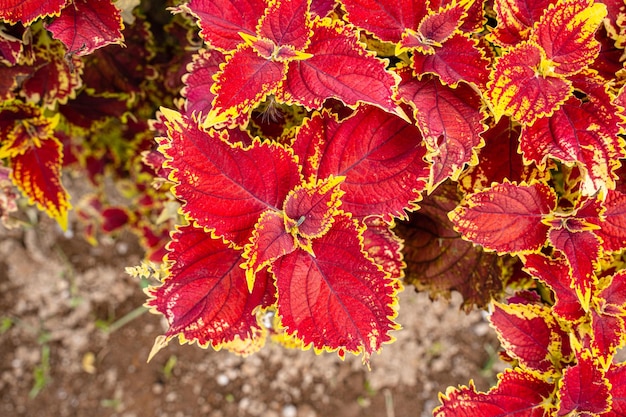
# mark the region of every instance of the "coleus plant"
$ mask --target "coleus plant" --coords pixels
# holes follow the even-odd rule
[[[365,361],[391,339],[401,278],[422,288],[462,291],[468,305],[491,305],[491,318],[512,369],[499,375],[496,387],[480,394],[473,386],[449,389],[435,415],[620,415],[623,365],[612,360],[623,343],[625,305],[621,253],[626,244],[625,198],[621,191],[620,158],[625,157],[620,83],[623,4],[575,0],[533,2],[300,1],[190,1],[175,9],[197,23],[206,46],[196,53],[184,79],[183,99],[176,110],[162,109],[159,149],[186,222],[172,234],[163,284],[150,288],[148,306],[167,317],[171,328],[154,344],[157,351],[176,335],[182,341],[248,354],[260,348],[268,335],[279,334],[293,346],[362,354]],[[499,301],[506,286],[519,290],[505,302]],[[462,267],[464,280],[450,272],[457,261]],[[276,318],[268,329],[261,320],[267,313]]]
[[[624,365],[614,358],[625,341],[626,300],[623,251],[626,245],[625,171],[623,67],[625,6],[619,0],[430,0],[195,0],[173,5],[174,19],[165,31],[176,39],[172,55],[153,46],[144,18],[123,29],[117,5],[105,0],[13,2],[0,6],[0,16],[9,26],[0,40],[4,69],[0,157],[7,159],[10,179],[34,202],[65,226],[69,200],[60,184],[61,154],[95,174],[104,170],[93,162],[104,154],[120,172],[132,172],[131,193],[144,209],[132,213],[91,197],[80,214],[109,231],[130,222],[158,249],[165,227],[154,228],[144,221],[172,206],[167,189],[181,202],[179,224],[171,234],[161,283],[148,289],[148,306],[167,318],[170,328],[156,341],[153,353],[177,336],[182,341],[249,354],[261,348],[268,337],[299,348],[362,354],[364,362],[394,337],[398,293],[406,283],[439,296],[455,289],[464,295],[464,308],[489,306],[492,324],[503,345],[502,358],[512,365],[488,392],[477,392],[473,385],[448,389],[434,413],[438,416],[625,416]],[[164,106],[151,126],[157,131],[157,149],[150,149],[146,123],[121,118],[124,114],[148,115],[159,101]],[[124,141],[76,140],[113,129]],[[113,54],[103,44],[121,42],[122,32],[128,54]],[[60,82],[53,89],[41,84],[46,77]],[[163,93],[182,88],[180,101]],[[1,216],[15,208],[3,202]],[[149,185],[148,177],[161,187],[157,193]],[[146,166],[137,165],[142,150]],[[201,42],[190,41],[197,32]]]

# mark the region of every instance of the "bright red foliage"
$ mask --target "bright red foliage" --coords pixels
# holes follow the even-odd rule
[[[466,308],[490,306],[492,324],[504,349],[501,356],[515,368],[499,374],[497,386],[479,394],[472,385],[446,391],[436,416],[624,416],[626,405],[624,366],[614,356],[626,342],[626,280],[623,251],[626,247],[625,147],[626,105],[623,64],[626,9],[620,0],[398,0],[191,0],[174,8],[175,15],[167,26],[112,0],[0,1],[0,159],[0,218],[4,224],[16,208],[12,184],[62,226],[68,226],[69,195],[61,184],[62,172],[77,169],[99,188],[103,178],[123,179],[129,207],[108,204],[103,196],[90,195],[76,205],[88,239],[129,226],[139,235],[153,261],[166,260],[160,285],[150,287],[148,306],[167,318],[170,328],[156,342],[157,349],[176,336],[182,341],[248,354],[262,347],[268,333],[280,333],[296,346],[368,356],[392,340],[401,281],[436,296],[459,290]],[[263,314],[274,314],[273,329],[259,325]],[[504,303],[501,295],[511,285],[518,291]]]
[[[0,3],[0,19],[9,23],[14,24],[20,22],[25,25],[28,25],[41,17],[58,15],[67,2],[67,0],[7,0],[2,0]]]
[[[69,54],[74,54],[80,56],[90,54],[95,50],[111,43],[121,43],[123,24],[119,11],[110,0],[74,0],[71,7],[66,7],[59,17],[46,27],[56,39],[61,40],[66,46]]]

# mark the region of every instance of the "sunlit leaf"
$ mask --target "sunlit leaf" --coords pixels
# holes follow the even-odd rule
[[[553,313],[572,323],[576,322],[585,316],[585,312],[582,308],[580,301],[573,287],[573,280],[570,267],[564,258],[551,259],[544,255],[540,254],[530,254],[525,257],[524,264],[525,270],[535,277],[547,284],[554,293],[555,303],[552,307]]]
[[[555,373],[555,366],[560,360],[559,354],[561,345],[569,342],[566,333],[560,330],[559,326],[548,307],[528,304],[505,304],[495,303],[493,311],[490,317],[490,321],[495,328],[502,346],[506,350],[507,354],[517,359],[523,368],[536,371],[544,375]]]
[[[483,122],[486,116],[482,109],[482,102],[478,95],[467,85],[462,84],[453,89],[440,83],[436,77],[424,77],[420,80],[409,76],[411,72],[403,71],[402,76],[403,80],[399,86],[399,96],[413,107],[415,118],[429,152],[426,158],[433,163],[429,187],[432,189],[449,177],[456,181],[466,163],[473,165],[477,164],[476,150],[482,143],[481,134],[485,129]]]
[[[419,130],[414,126],[395,116],[372,106],[360,106],[352,117],[340,122],[327,112],[317,113],[300,128],[293,145],[293,149],[303,167],[303,175],[307,178],[313,177],[321,180],[332,175],[346,177],[340,187],[343,192],[341,209],[351,213],[358,218],[374,215],[383,216],[386,221],[394,217],[405,217],[405,211],[414,207],[413,202],[419,200],[428,175],[428,166],[423,160],[425,153]]]
[[[610,410],[610,383],[605,377],[603,372],[598,367],[590,356],[585,355],[584,357],[579,357],[577,364],[566,369],[562,378],[559,382],[558,398],[560,405],[558,412],[558,416],[565,416],[572,412],[583,413],[588,413],[594,415],[600,414]]]
[[[596,220],[595,222],[599,227],[599,229],[593,230],[594,234],[602,240],[602,247],[604,251],[613,252],[626,248],[626,195],[618,191],[614,191],[608,190],[604,205],[607,209],[603,214],[604,221]]]
[[[598,301],[601,305],[602,312],[608,315],[621,316],[626,312],[626,270],[620,270],[610,278],[610,283],[597,294]]]
[[[123,24],[119,9],[109,0],[73,0],[70,5],[62,10],[61,15],[45,26],[55,38],[62,41],[66,46],[69,54],[80,56],[87,55],[97,49],[112,43],[122,43],[122,34]]]
[[[572,270],[573,281],[574,287],[579,295],[582,304],[584,308],[588,307],[591,294],[592,288],[596,280],[594,272],[600,252],[600,243],[595,235],[589,231],[575,231],[569,230],[566,223],[565,227],[550,230],[549,235],[549,239],[552,246],[562,252],[565,256]]]
[[[606,7],[600,3],[596,3],[592,0],[557,0],[556,3],[550,5],[534,28],[531,40],[537,43],[545,51],[546,56],[554,67],[554,73],[564,75],[570,75],[578,72],[593,62],[600,49],[600,43],[594,39],[596,30],[606,15]]]
[[[541,73],[540,65],[542,61],[546,59],[544,51],[534,43],[525,42],[517,45],[506,53],[496,59],[492,73],[492,78],[487,85],[487,96],[491,102],[494,115],[498,119],[504,115],[508,115],[523,124],[530,125],[540,117],[549,116],[570,96],[572,89],[570,81],[553,75],[549,73]]]
[[[337,4],[338,0],[311,0],[311,13],[322,18],[327,16],[333,11]]]
[[[146,305],[164,315],[170,325],[165,337],[179,335],[181,342],[196,342],[201,346],[211,346],[217,349],[237,339],[244,340],[261,338],[264,332],[252,312],[259,306],[266,305],[273,292],[271,281],[267,275],[256,280],[253,292],[249,292],[246,283],[245,271],[238,266],[241,262],[241,252],[230,247],[219,239],[214,239],[201,228],[190,225],[179,229],[173,234],[169,249],[168,259],[172,263],[162,285],[149,288],[150,299]]]
[[[260,56],[250,46],[246,45],[239,49],[231,56],[226,59],[226,63],[216,77],[215,89],[210,90],[216,95],[212,104],[212,114],[206,122],[212,122],[211,118],[216,117],[219,121],[221,113],[236,118],[247,113],[250,109],[263,101],[267,96],[276,90],[285,77],[287,66],[286,62],[276,62]]]
[[[220,65],[224,63],[226,59],[224,55],[217,50],[209,51],[205,49],[201,49],[195,54],[186,74],[183,78],[184,87],[180,93],[185,99],[185,111],[188,116],[195,114],[200,120],[209,113],[212,107],[212,103],[215,96],[211,89],[214,82],[212,77],[219,72]]]
[[[429,55],[435,53],[435,47],[440,46],[456,32],[463,22],[463,18],[465,14],[464,5],[454,2],[442,7],[437,11],[431,11],[422,19],[415,32],[411,26],[407,27],[399,44],[400,50],[414,48],[421,53]]]
[[[619,164],[617,160],[622,152],[615,117],[603,117],[610,112],[607,102],[601,103],[595,100],[583,104],[576,98],[572,97],[548,118],[539,119],[531,126],[523,128],[520,143],[520,147],[526,159],[534,161],[539,165],[544,165],[548,157],[552,157],[566,163],[577,163],[583,168],[593,184],[594,191],[604,187],[614,188],[614,171]]]
[[[251,242],[245,246],[243,256],[247,260],[242,266],[250,270],[255,273],[280,257],[292,252],[297,248],[295,237],[286,230],[283,215],[275,211],[269,210],[261,214],[252,234]]]
[[[0,19],[14,25],[19,22],[26,26],[30,24],[37,19],[49,16],[58,16],[61,10],[67,2],[67,0],[2,0],[0,3]]]
[[[58,222],[62,229],[67,229],[68,212],[71,207],[69,195],[61,183],[62,145],[55,137],[51,136],[46,138],[37,138],[25,152],[13,157],[10,164],[12,168],[11,177],[13,181],[28,198],[30,203],[36,203],[39,208],[44,211]]]
[[[288,231],[308,239],[316,238],[326,233],[330,228],[341,203],[340,197],[343,193],[340,188],[343,177],[330,177],[326,179],[304,184],[296,187],[286,198],[283,209],[285,216],[285,226]]]
[[[347,19],[354,24],[370,32],[382,40],[396,43],[400,41],[403,33],[406,28],[413,29],[417,28],[421,20],[428,12],[427,7],[428,3],[421,1],[404,0],[400,1],[394,0],[343,0],[342,2],[347,12]]]
[[[309,0],[293,0],[285,2],[278,0],[269,1],[264,14],[260,21],[258,29],[258,35],[273,41],[278,46],[289,46],[297,50],[302,50],[308,43],[310,36],[310,26],[308,10]]]
[[[592,336],[591,347],[595,357],[600,363],[605,364],[610,363],[616,351],[624,345],[623,336],[626,329],[623,318],[603,314],[595,309],[590,310]]]
[[[234,50],[243,41],[239,33],[243,33],[254,36],[259,19],[263,16],[266,5],[265,0],[191,0],[180,9],[190,11],[198,20],[198,24],[201,29],[200,35],[208,44],[225,52]]]
[[[393,75],[385,70],[385,63],[367,51],[358,43],[356,34],[351,27],[324,19],[313,21],[313,33],[310,43],[304,52],[313,56],[307,59],[289,61],[287,77],[284,86],[284,91],[277,91],[277,97],[280,101],[301,104],[308,108],[319,108],[326,99],[333,98],[341,101],[350,107],[362,102],[373,104],[391,112],[398,112],[393,97],[396,81]]]
[[[363,245],[365,250],[375,263],[382,266],[384,271],[390,274],[391,278],[399,279],[404,277],[404,270],[406,266],[402,250],[404,247],[402,240],[395,234],[390,225],[385,222],[379,217],[369,216],[364,221],[366,228],[363,232]]]
[[[433,416],[439,417],[548,417],[553,415],[553,410],[545,403],[545,399],[551,397],[554,385],[524,371],[518,369],[514,370],[508,370],[498,376],[498,384],[486,393],[477,393],[472,383],[469,387],[455,388],[448,388],[445,395],[441,397],[442,405],[433,411]]]
[[[365,361],[385,343],[392,340],[389,332],[397,327],[392,320],[396,314],[394,310],[396,299],[393,281],[368,258],[363,251],[362,243],[355,223],[348,216],[338,216],[329,232],[312,242],[313,255],[300,249],[276,260],[271,267],[276,277],[278,314],[288,334],[294,334],[307,346],[311,345],[317,350],[343,350],[357,354],[363,353]]]
[[[492,40],[501,45],[514,45],[527,40],[533,27],[540,19],[550,4],[556,2],[556,0],[494,0],[494,10],[497,16],[497,26],[489,36]]]
[[[301,182],[298,166],[290,152],[278,145],[256,142],[249,148],[244,150],[240,145],[233,145],[227,142],[227,131],[218,132],[214,131],[205,132],[186,118],[179,116],[172,116],[173,120],[169,121],[167,142],[161,146],[160,150],[169,160],[167,165],[174,170],[171,176],[177,183],[174,188],[175,194],[184,202],[183,211],[198,221],[201,226],[214,229],[216,234],[243,247],[250,236],[260,214],[268,209],[279,211],[286,196],[293,188]]]
[[[606,373],[605,377],[611,385],[610,391],[611,401],[611,409],[602,416],[605,417],[621,417],[626,415],[626,364],[621,363],[619,364],[613,364]]]
[[[43,211],[58,222],[62,229],[67,229],[68,213],[71,207],[70,196],[61,183],[61,172],[63,156],[63,145],[55,136],[53,131],[59,119],[49,119],[41,115],[38,108],[25,105],[17,106],[6,106],[0,113],[0,133],[3,137],[0,141],[0,158],[8,158],[11,170],[10,177],[12,181],[28,198],[30,204],[36,204]]]
[[[456,228],[466,239],[481,245],[490,250],[513,253],[537,250],[544,245],[549,227],[541,223],[543,216],[551,212],[556,204],[556,198],[553,191],[547,186],[541,183],[535,183],[531,185],[517,185],[509,183],[503,183],[466,197],[460,206],[451,213],[450,217]]]
[[[454,87],[461,81],[474,84],[482,90],[487,83],[489,75],[487,67],[489,63],[477,40],[470,38],[468,34],[456,33],[452,37],[446,40],[440,47],[436,47],[433,54],[424,55],[417,53],[413,54],[411,61],[414,72],[419,75],[426,73],[437,74],[443,83]]]

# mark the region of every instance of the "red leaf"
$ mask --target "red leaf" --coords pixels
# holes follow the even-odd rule
[[[604,414],[603,417],[622,417],[626,416],[626,363],[621,363],[619,364],[613,364],[606,373],[605,377],[611,385],[610,396],[611,394],[611,410]]]
[[[256,273],[275,260],[294,251],[297,247],[295,237],[286,230],[283,215],[275,211],[268,210],[260,215],[259,219],[255,226],[250,243],[245,246],[243,256],[246,260],[242,267]]]
[[[91,54],[94,50],[113,43],[122,44],[123,37],[121,32],[124,27],[119,9],[109,0],[73,0],[71,5],[63,9],[60,16],[45,27],[52,33],[54,38],[61,40],[66,46],[69,54],[80,56]]]
[[[435,77],[424,77],[420,80],[410,76],[410,71],[402,71],[403,80],[399,87],[399,96],[413,107],[416,123],[422,133],[424,140],[429,151],[427,159],[433,163],[430,180],[429,188],[432,189],[449,177],[456,181],[465,164],[476,164],[477,160],[475,150],[482,142],[480,134],[485,130],[486,126],[482,123],[486,116],[482,109],[482,100],[469,86],[462,84],[453,89],[443,85]]]
[[[624,345],[623,336],[626,329],[623,318],[603,314],[602,312],[592,308],[590,312],[591,322],[592,338],[591,343],[592,351],[595,358],[604,366],[611,362],[616,351]]]
[[[34,21],[40,18],[48,16],[58,16],[61,10],[65,5],[68,0],[3,0],[0,4],[0,19],[10,24],[14,24],[21,22],[24,26],[28,26]]]
[[[341,177],[331,177],[322,180],[297,186],[286,198],[283,209],[285,216],[285,224],[286,228],[290,233],[297,234],[307,239],[314,239],[326,233],[330,228],[341,203],[340,197],[343,193],[339,187],[344,178]]]
[[[51,51],[47,51],[38,56],[36,60],[31,67],[32,71],[24,80],[21,84],[21,94],[27,98],[29,102],[38,103],[42,103],[45,107],[54,108],[58,104],[66,104],[68,100],[82,84],[80,73],[82,65],[79,59],[70,57],[67,59],[62,59],[62,54],[54,53],[54,49],[51,45]],[[60,49],[61,45],[53,44]]]
[[[58,222],[62,229],[67,229],[67,214],[71,207],[69,195],[61,183],[62,147],[60,142],[54,137],[50,137],[32,146],[24,152],[12,158],[10,165],[12,169],[11,178],[18,187],[29,199],[29,203],[36,203],[38,207]]]
[[[439,46],[453,35],[459,28],[463,22],[463,18],[465,14],[464,6],[456,3],[450,3],[436,12],[430,11],[420,22],[416,33],[412,27],[407,27],[398,46],[402,49],[407,48],[415,48],[421,53],[428,55],[435,53],[435,46]]]
[[[370,215],[380,215],[388,222],[394,217],[405,217],[404,210],[414,208],[413,202],[419,200],[428,174],[427,164],[423,160],[425,149],[420,144],[420,133],[416,127],[393,115],[371,106],[360,106],[353,116],[339,123],[328,113],[315,113],[313,117],[305,122],[298,132],[293,147],[294,151],[302,165],[305,178],[323,179],[332,175],[346,177],[340,187],[345,193],[342,199],[342,210],[352,213],[356,218],[363,218]]]
[[[560,360],[557,355],[562,344],[569,342],[567,335],[561,331],[549,308],[539,305],[523,304],[506,304],[495,303],[490,319],[507,354],[519,360],[520,365],[525,369],[537,371],[544,375],[554,373]]]
[[[234,117],[236,118],[247,115],[250,109],[263,101],[267,96],[275,91],[284,79],[287,67],[286,62],[278,62],[261,57],[249,46],[245,45],[228,58],[226,64],[218,74],[213,92],[217,95],[213,102],[211,114],[207,119],[207,123],[213,123],[212,118],[215,117],[221,121],[220,114]]]
[[[271,303],[273,290],[269,278],[264,274],[265,279],[257,278],[252,293],[248,292],[244,270],[238,266],[242,261],[240,252],[228,246],[219,239],[214,239],[200,228],[189,225],[181,228],[174,233],[170,242],[168,258],[172,264],[169,268],[169,274],[161,286],[149,288],[150,299],[147,305],[165,316],[170,326],[165,337],[169,337],[179,334],[182,341],[196,342],[201,346],[211,346],[217,349],[237,339],[244,340],[260,338],[264,330],[258,325],[253,311],[259,306],[266,306]]]
[[[530,185],[516,185],[509,183],[497,184],[481,192],[470,195],[450,214],[450,218],[464,238],[481,245],[490,250],[513,253],[535,251],[544,245],[549,227],[541,223],[543,216],[551,212],[556,205],[556,198],[553,191],[546,184],[538,183]]]
[[[478,44],[477,40],[470,38],[469,34],[456,33],[440,47],[435,48],[435,54],[424,55],[419,53],[413,54],[411,61],[413,70],[417,74],[431,73],[437,75],[443,83],[455,87],[461,81],[472,83],[483,90],[487,82],[489,75],[487,68],[489,62],[485,57],[484,53]]]
[[[406,265],[404,261],[402,252],[403,246],[402,240],[394,233],[390,226],[379,217],[369,216],[364,221],[367,227],[363,232],[363,245],[365,250],[375,263],[382,266],[384,271],[388,272],[393,279],[400,279],[404,277],[404,269]]]
[[[603,250],[609,252],[615,252],[620,250],[626,248],[626,195],[618,191],[608,190],[604,203],[606,210],[603,214],[603,222],[599,219],[595,222],[600,228],[592,232],[601,239]]]
[[[480,164],[471,167],[462,174],[459,180],[460,185],[468,193],[483,189],[494,183],[501,183],[506,180],[518,183],[538,179],[542,173],[532,166],[524,165],[523,157],[518,151],[521,126],[504,116],[496,125],[488,129],[483,135],[485,146],[478,150]]]
[[[19,26],[15,26],[11,28],[4,27],[3,32],[4,30],[4,36],[0,37],[0,61],[10,66],[15,66],[21,58],[24,48],[24,44],[23,40],[25,28]]]
[[[591,345],[593,349],[594,355],[606,369],[606,365],[612,361],[616,350],[622,348],[625,341],[623,336],[626,331],[626,327],[624,321],[626,314],[626,271],[622,270],[611,277],[601,280],[601,285],[603,289],[594,295],[593,302],[593,307],[590,311],[591,319],[592,338]]]
[[[534,161],[540,165],[544,165],[547,158],[552,157],[566,163],[578,163],[583,168],[593,184],[592,192],[601,188],[613,188],[615,183],[613,172],[619,164],[617,160],[623,152],[618,135],[618,127],[614,116],[604,117],[610,110],[608,101],[600,104],[594,100],[587,103],[582,103],[576,98],[572,97],[548,118],[539,119],[532,125],[523,129],[520,141],[520,147],[526,159]]]
[[[441,6],[438,11],[432,11],[426,16],[422,20],[419,25],[418,30],[425,39],[438,43],[442,43],[449,39],[457,30],[462,23],[466,13],[464,5],[453,2],[445,6]]]
[[[490,39],[503,46],[517,44],[528,39],[529,34],[535,23],[539,21],[541,17],[550,4],[556,2],[556,0],[495,0],[493,8],[497,15],[497,26],[490,35]]]
[[[305,346],[313,345],[316,351],[323,349],[333,351],[338,349],[364,355],[364,361],[368,361],[369,356],[380,349],[381,345],[393,340],[388,333],[397,327],[392,319],[397,315],[394,309],[396,298],[393,282],[364,254],[360,235],[354,221],[345,216],[338,216],[328,233],[312,241],[312,249],[316,256],[302,250],[298,250],[275,261],[271,267],[276,277],[278,314],[288,334],[297,336]]]
[[[185,99],[185,114],[189,116],[195,114],[200,121],[209,113],[212,108],[212,103],[215,96],[211,90],[213,83],[213,76],[219,72],[220,65],[226,61],[226,57],[222,53],[217,50],[210,51],[203,49],[197,52],[193,57],[193,61],[188,67],[188,71],[183,78],[184,87],[180,93]]]
[[[300,181],[299,168],[291,153],[280,145],[255,142],[251,147],[244,150],[240,145],[232,145],[227,142],[227,131],[217,132],[212,130],[208,132],[203,131],[186,118],[171,114],[171,119],[168,125],[168,140],[159,150],[169,159],[167,166],[175,171],[170,175],[178,182],[174,188],[175,194],[184,202],[182,210],[204,227],[214,229],[218,236],[223,236],[237,245],[242,246],[246,244],[261,213],[268,209],[279,211],[286,196]]]
[[[413,29],[417,28],[423,17],[428,13],[427,6],[427,2],[408,0],[403,0],[399,1],[395,0],[343,0],[342,2],[347,12],[347,19],[355,25],[372,33],[381,40],[396,43],[400,41],[403,33],[406,28]]]
[[[36,203],[38,207],[58,222],[62,229],[67,229],[68,212],[71,207],[69,195],[61,183],[61,172],[63,155],[61,142],[54,136],[53,129],[58,120],[51,120],[37,114],[36,108],[24,105],[23,107],[7,107],[0,112],[0,132],[6,132],[0,147],[0,158],[9,158],[9,165],[11,169],[11,180],[29,199],[30,204]],[[4,121],[4,117],[8,118],[7,131]]]
[[[560,406],[556,416],[564,416],[575,411],[579,413],[586,412],[595,415],[603,413],[610,410],[610,404],[609,381],[605,378],[604,374],[596,365],[591,357],[590,356],[580,357],[577,364],[565,370],[563,377],[559,383],[558,397],[560,401]]]
[[[626,312],[626,270],[621,270],[610,278],[610,282],[597,296],[599,301],[602,305],[602,311],[604,314],[616,316],[623,316]]]
[[[189,11],[199,20],[198,24],[201,29],[200,35],[208,44],[225,52],[234,50],[243,42],[239,32],[254,36],[256,32],[256,27],[264,13],[266,6],[266,0],[191,0],[179,9]]]
[[[486,393],[477,393],[473,385],[459,389],[449,388],[445,396],[441,397],[442,405],[433,411],[433,416],[438,417],[550,417],[553,411],[546,403],[546,399],[551,397],[554,388],[553,384],[542,380],[536,376],[524,372],[519,370],[508,370],[498,376],[498,385]]]
[[[566,222],[564,227],[557,229],[553,228],[549,233],[549,239],[552,246],[562,252],[565,256],[569,265],[572,269],[573,285],[577,292],[583,306],[586,309],[589,305],[592,289],[597,281],[594,272],[600,252],[600,244],[596,236],[591,231],[573,231],[568,229]],[[577,219],[569,219],[575,222]]]
[[[552,308],[554,313],[569,322],[574,323],[583,318],[586,314],[582,307],[578,297],[573,287],[571,271],[565,258],[551,259],[542,254],[530,254],[526,256],[524,264],[525,269],[528,273],[547,284],[554,293],[555,303]]]
[[[541,73],[540,66],[545,60],[545,53],[537,44],[525,42],[517,45],[509,51],[496,59],[492,75],[492,79],[487,85],[487,95],[493,106],[493,112],[497,120],[503,115],[509,115],[515,120],[523,124],[530,125],[540,117],[549,116],[569,97],[572,90],[571,83],[567,80],[547,74]]]
[[[299,51],[306,46],[311,35],[308,8],[309,1],[305,0],[292,0],[287,2],[281,1],[272,1],[268,4],[263,17],[260,21],[258,29],[258,35],[273,41],[277,46],[289,46]]]
[[[335,8],[337,0],[311,0],[311,11],[313,14],[322,18],[328,16]]]
[[[545,52],[547,58],[554,64],[554,73],[562,75],[570,75],[578,72],[593,62],[600,50],[600,43],[594,39],[595,33],[606,14],[606,7],[600,3],[595,3],[591,0],[557,0],[556,3],[550,5],[534,28],[531,40],[537,43]]]
[[[323,19],[313,22],[313,35],[309,45],[305,52],[313,56],[307,59],[290,61],[288,67],[287,79],[284,84],[284,91],[277,91],[277,99],[286,102],[296,102],[310,109],[319,108],[326,99],[333,98],[340,100],[348,106],[355,106],[362,102],[373,104],[392,113],[398,112],[393,96],[396,81],[393,75],[385,70],[385,63],[364,49],[358,42],[354,31],[349,26]]]

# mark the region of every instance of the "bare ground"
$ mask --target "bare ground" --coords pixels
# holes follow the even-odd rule
[[[432,302],[426,296],[407,289],[400,296],[399,322],[403,329],[394,333],[397,339],[372,358],[370,372],[357,357],[349,357],[343,362],[334,354],[317,355],[312,351],[292,351],[271,343],[257,354],[246,358],[173,342],[150,362],[145,363],[155,337],[165,331],[165,324],[160,316],[144,313],[141,306],[146,299],[139,282],[124,273],[124,267],[140,264],[141,251],[134,237],[127,233],[93,248],[80,237],[62,233],[53,222],[41,216],[38,225],[17,230],[0,230],[0,415],[10,417],[120,416],[129,417],[158,416],[265,417],[364,416],[389,417],[428,416],[438,404],[438,393],[451,385],[466,385],[472,378],[480,390],[490,388],[501,365],[496,360],[497,340],[480,311],[467,315],[459,310],[460,297]]]

